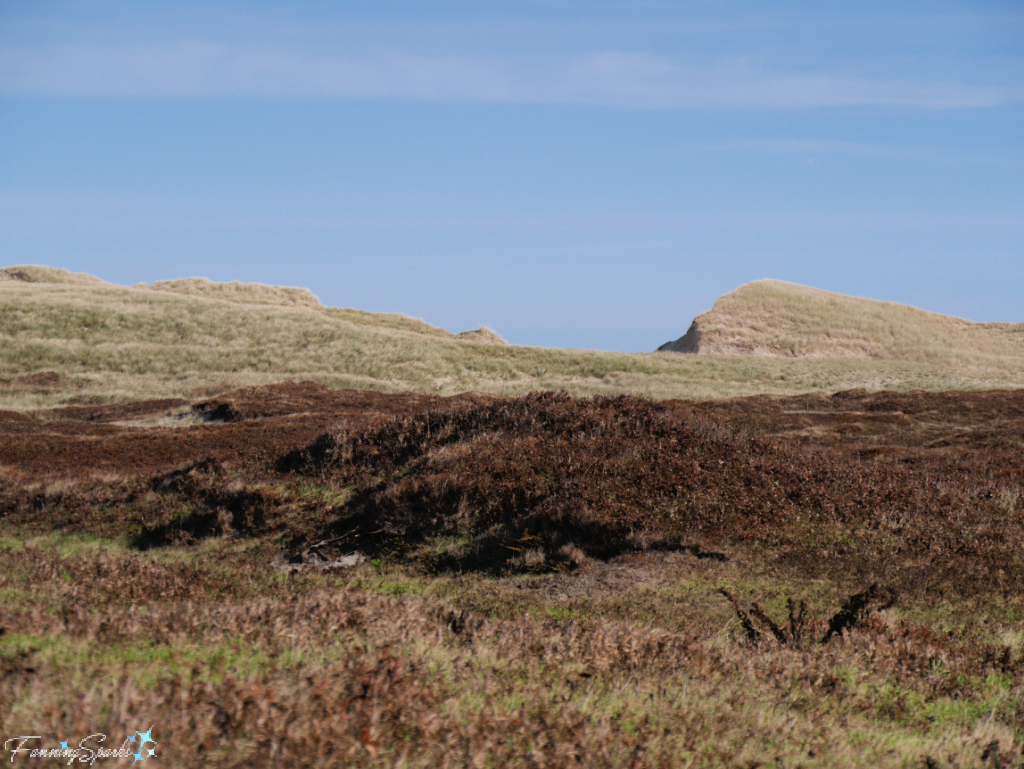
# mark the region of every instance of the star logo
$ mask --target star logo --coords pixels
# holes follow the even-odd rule
[[[135,733],[139,738],[138,752],[132,755],[134,759],[133,764],[140,761],[145,762],[148,757],[157,757],[153,749],[146,748],[146,743],[152,743],[156,747],[158,743],[152,739],[153,726],[148,731],[144,732],[136,731]],[[134,742],[136,738],[132,737],[130,741]],[[144,758],[144,752],[149,754]]]

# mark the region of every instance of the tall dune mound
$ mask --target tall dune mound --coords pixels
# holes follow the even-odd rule
[[[136,288],[146,288],[157,291],[169,292],[193,296],[199,296],[241,304],[248,304],[319,308],[323,306],[310,290],[305,288],[274,286],[257,283],[225,282],[214,282],[204,278],[189,278],[175,280],[157,281],[150,285],[142,284]]]
[[[20,265],[0,268],[0,282],[12,282],[54,284],[103,285],[111,285],[98,278],[84,273],[74,273],[64,269],[57,269],[40,265]]]
[[[760,280],[745,285],[719,298],[711,310],[697,317],[683,337],[659,347],[659,351],[705,354],[753,355],[795,358],[863,358],[899,360],[970,367],[997,358],[1019,358],[1024,365],[1024,324],[983,324],[925,311],[897,303],[847,296],[775,280]]]

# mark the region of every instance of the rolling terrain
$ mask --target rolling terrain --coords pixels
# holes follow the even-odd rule
[[[37,736],[31,747],[56,747],[71,735],[108,734],[112,743],[151,725],[161,763],[168,766],[565,767],[1024,767],[1024,392],[1010,334],[1005,355],[967,331],[944,357],[907,361],[820,347],[750,355],[758,346],[715,355],[617,354],[508,346],[486,328],[463,338],[408,317],[324,308],[308,290],[188,280],[127,288],[47,268],[7,268],[0,293],[0,732]],[[779,323],[811,345],[806,308]],[[736,318],[757,305],[749,299],[725,303]],[[864,318],[865,338],[880,338]]]
[[[714,398],[765,393],[787,394],[855,389],[942,390],[1024,386],[1024,356],[1011,344],[1003,353],[976,351],[971,340],[931,357],[775,357],[734,354],[685,356],[552,349],[496,344],[490,332],[459,336],[409,317],[324,307],[306,290],[192,280],[159,282],[151,286],[122,287],[87,276],[39,267],[16,267],[0,270],[0,408],[19,410],[60,405],[85,405],[135,399],[193,399],[237,387],[285,381],[315,381],[329,387],[422,392],[451,395],[472,390],[519,396],[535,390],[562,390],[575,395],[628,393],[654,398]]]
[[[552,392],[512,398],[476,393],[454,396],[327,389],[312,382],[243,388],[199,401],[161,400],[0,413],[0,552],[0,728],[55,744],[71,733],[120,735],[151,723],[169,765],[240,766],[394,766],[630,766],[978,767],[1024,763],[1024,391],[868,393],[656,403],[632,396],[577,398]]]

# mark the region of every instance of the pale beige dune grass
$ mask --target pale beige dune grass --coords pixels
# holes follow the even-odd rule
[[[113,285],[86,273],[74,273],[64,269],[57,269],[39,265],[20,265],[0,269],[0,283],[7,282],[16,282],[41,284]]]
[[[486,326],[482,326],[478,328],[462,332],[456,335],[459,339],[485,344],[491,344],[506,345],[507,341],[495,331]]]
[[[239,386],[311,379],[330,387],[452,394],[472,390],[515,396],[535,390],[561,389],[575,395],[630,393],[655,398],[712,398],[764,393],[792,394],[816,390],[871,389],[969,389],[1024,386],[1024,369],[992,353],[989,360],[965,353],[970,369],[953,356],[933,360],[884,358],[634,354],[476,343],[410,317],[304,304],[240,302],[241,289],[216,290],[187,293],[80,280],[52,281],[52,269],[39,283],[23,279],[0,280],[0,409],[26,410],[70,402],[105,402],[138,398],[197,397]],[[18,384],[17,377],[47,371],[60,373],[60,386],[35,387]]]
[[[895,303],[848,296],[775,280],[762,280],[747,284],[717,300],[712,310],[695,318],[700,331],[699,354],[746,354],[786,357],[893,360],[943,367],[968,376],[1013,375],[1024,370],[1024,324],[996,323],[976,323]]]
[[[288,306],[321,307],[322,305],[309,289],[304,288],[273,286],[257,283],[243,283],[236,281],[217,283],[204,278],[189,278],[154,282],[150,285],[138,284],[137,288],[218,299],[234,303]]]

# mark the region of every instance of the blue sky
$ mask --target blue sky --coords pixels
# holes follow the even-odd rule
[[[456,332],[486,323],[515,343],[637,351],[674,339],[721,294],[753,279],[772,277],[850,294],[897,301],[978,321],[1024,321],[1024,6],[1010,2],[796,3],[711,2],[331,3],[0,0],[0,262],[57,265],[123,284],[186,276],[307,286],[327,304],[410,314]]]

